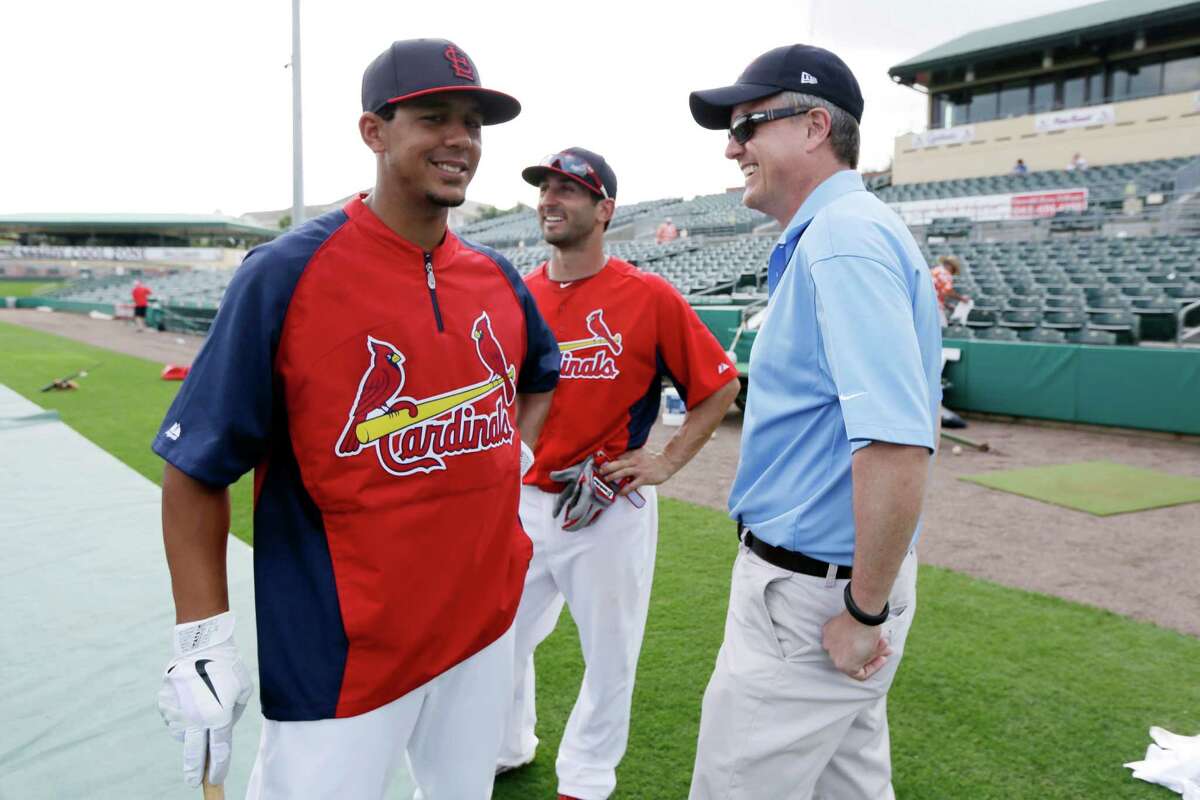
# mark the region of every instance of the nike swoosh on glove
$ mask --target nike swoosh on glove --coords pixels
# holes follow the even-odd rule
[[[554,516],[563,513],[563,530],[573,532],[593,524],[603,511],[612,505],[616,497],[616,488],[594,472],[594,455],[576,465],[550,474],[551,479],[564,482],[566,485],[555,501]]]
[[[234,616],[231,611],[208,618],[175,626],[174,658],[168,663],[158,695],[158,707],[171,735],[183,744],[183,769],[185,781],[192,787],[200,785],[207,752],[209,762],[208,779],[209,784],[222,784],[227,776],[232,749],[232,728],[242,714],[252,694],[251,675],[238,653],[233,640]]]

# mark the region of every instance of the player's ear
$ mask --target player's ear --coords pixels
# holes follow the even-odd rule
[[[373,112],[364,112],[359,119],[359,125],[360,135],[365,144],[376,154],[385,152],[387,148],[386,137],[386,121]]]
[[[597,221],[607,224],[612,220],[615,212],[615,201],[611,199],[601,199],[597,204]]]

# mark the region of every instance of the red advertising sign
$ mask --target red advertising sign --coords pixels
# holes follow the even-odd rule
[[[1073,189],[1068,191],[1015,194],[1011,196],[1011,219],[1027,219],[1053,216],[1057,213],[1065,211],[1081,212],[1087,209],[1088,194],[1087,189]]]

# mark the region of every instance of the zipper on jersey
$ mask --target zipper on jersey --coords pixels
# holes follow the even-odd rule
[[[436,292],[436,281],[434,272],[433,257],[431,252],[426,251],[424,254],[424,264],[426,275],[426,281],[437,326],[439,333],[444,331],[442,318]]]

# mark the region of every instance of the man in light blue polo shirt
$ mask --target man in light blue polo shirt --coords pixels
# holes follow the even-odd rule
[[[734,566],[725,638],[704,699],[691,799],[893,798],[885,697],[898,667],[915,609],[916,544],[925,484],[936,440],[940,401],[940,324],[932,281],[919,248],[900,219],[868,191],[856,171],[863,100],[857,82],[841,58],[821,48],[796,45],[774,49],[755,60],[733,86],[691,93],[691,113],[702,127],[730,131],[725,156],[737,162],[745,178],[744,204],[776,218],[785,229],[768,265],[769,305],[752,351],[741,457],[729,504],[743,543]]]

